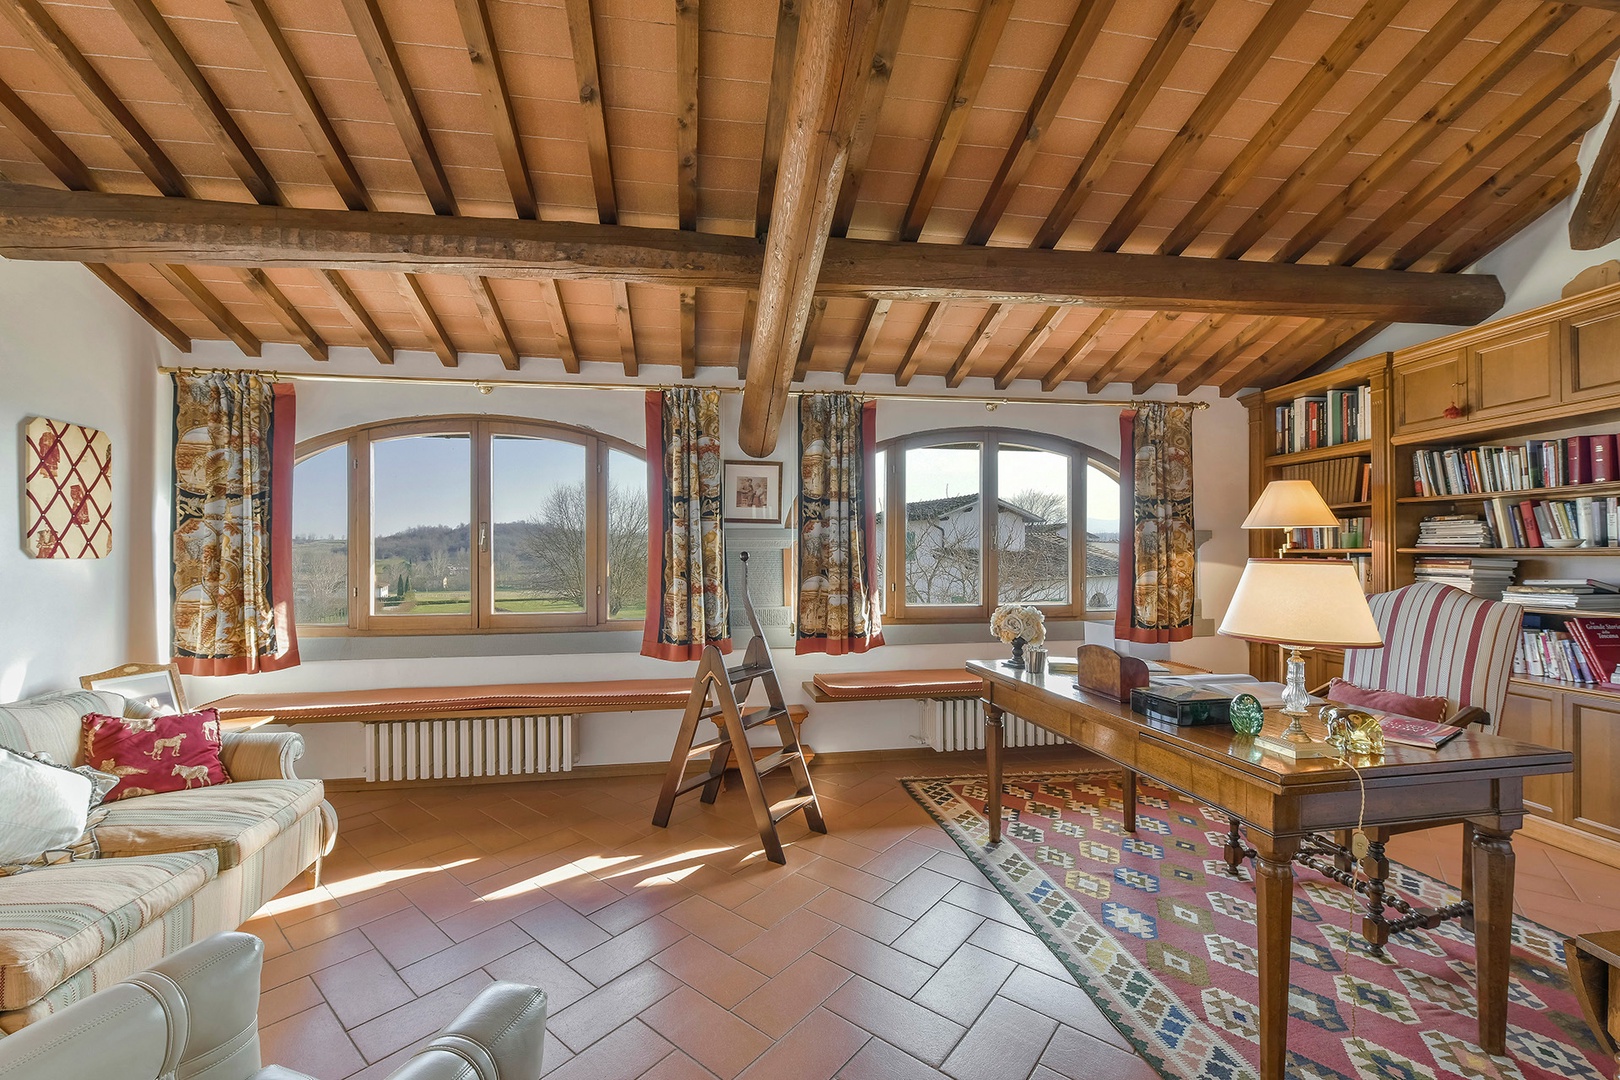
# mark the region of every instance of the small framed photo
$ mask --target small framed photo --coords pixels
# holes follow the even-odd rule
[[[84,689],[106,691],[118,694],[126,700],[125,715],[139,717],[187,712],[187,708],[177,666],[171,665],[127,664],[97,674],[82,676],[80,682]]]
[[[782,519],[782,466],[780,462],[760,461],[736,461],[728,460],[724,462],[723,485],[723,520],[727,522],[780,524]]]

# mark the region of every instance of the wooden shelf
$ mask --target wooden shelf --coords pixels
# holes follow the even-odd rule
[[[1519,603],[1526,613],[1567,617],[1577,616],[1598,617],[1620,617],[1620,610],[1605,610],[1577,609]],[[1520,603],[1511,597],[1503,597],[1505,602]]]
[[[1334,513],[1343,516],[1358,516],[1363,513],[1370,514],[1371,508],[1371,503],[1367,501],[1333,504],[1329,507]]]
[[[1263,460],[1267,468],[1277,467],[1361,455],[1370,455],[1372,448],[1372,440],[1362,440],[1355,442],[1338,444],[1285,454],[1270,454]]]
[[[1620,494],[1620,483],[1606,482],[1529,489],[1514,491],[1444,495],[1404,496],[1396,499],[1398,504],[1418,504],[1468,502],[1485,502],[1495,498],[1504,498],[1514,500],[1603,496]]]
[[[1595,685],[1570,683],[1543,677],[1515,674],[1510,677],[1510,685],[1520,685],[1556,689],[1566,693],[1576,693],[1620,702],[1620,691],[1604,689]]]
[[[1456,555],[1497,556],[1620,556],[1620,547],[1596,547],[1552,548],[1542,547],[1520,548],[1442,547],[1404,547],[1396,549],[1399,554],[1427,555],[1432,554]]]
[[[1309,548],[1290,548],[1286,557],[1292,558],[1296,557],[1320,555],[1331,555],[1338,556],[1356,554],[1369,554],[1373,551],[1371,547],[1357,547],[1355,548],[1329,548],[1325,549]]]

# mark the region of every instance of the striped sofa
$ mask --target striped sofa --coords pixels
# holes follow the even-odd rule
[[[303,739],[295,733],[225,733],[221,755],[231,784],[127,799],[108,804],[106,820],[95,830],[102,857],[0,878],[0,1033],[12,1032],[139,971],[189,943],[238,926],[329,850],[336,837],[336,815],[319,780],[298,780],[292,767],[303,751]],[[80,764],[81,717],[89,712],[122,715],[123,699],[104,691],[66,691],[0,707],[0,747],[50,754],[55,761]]]

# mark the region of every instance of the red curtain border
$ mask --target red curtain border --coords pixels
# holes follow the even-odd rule
[[[1115,633],[1116,639],[1149,644],[1161,644],[1192,639],[1192,626],[1155,629],[1134,626],[1136,565],[1135,554],[1136,523],[1135,508],[1136,494],[1134,425],[1139,411],[1132,409],[1122,409],[1120,413],[1121,441],[1120,472],[1121,515],[1119,596],[1116,604]]]
[[[206,677],[256,673],[290,668],[300,664],[294,610],[292,501],[296,443],[296,395],[293,385],[279,382],[272,385],[270,526],[271,538],[270,598],[274,611],[277,639],[286,646],[275,656],[226,658],[209,658],[175,655],[172,659],[181,674]],[[175,414],[178,419],[178,400]]]
[[[876,400],[866,400],[861,407],[862,469],[861,502],[868,578],[869,622],[881,611],[881,597],[877,592],[873,560],[876,537],[875,514]],[[845,655],[851,653],[862,653],[885,644],[880,622],[878,632],[867,636],[832,640],[825,638],[803,638],[795,635],[795,654]]]

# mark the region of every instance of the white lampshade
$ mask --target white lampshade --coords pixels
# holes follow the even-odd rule
[[[1347,560],[1303,559],[1249,559],[1218,634],[1257,641],[1307,647],[1321,646],[1366,648],[1379,647],[1383,642],[1366,600],[1357,571]]]
[[[1274,480],[1268,484],[1242,524],[1243,529],[1338,527],[1339,520],[1312,483],[1307,480]]]

